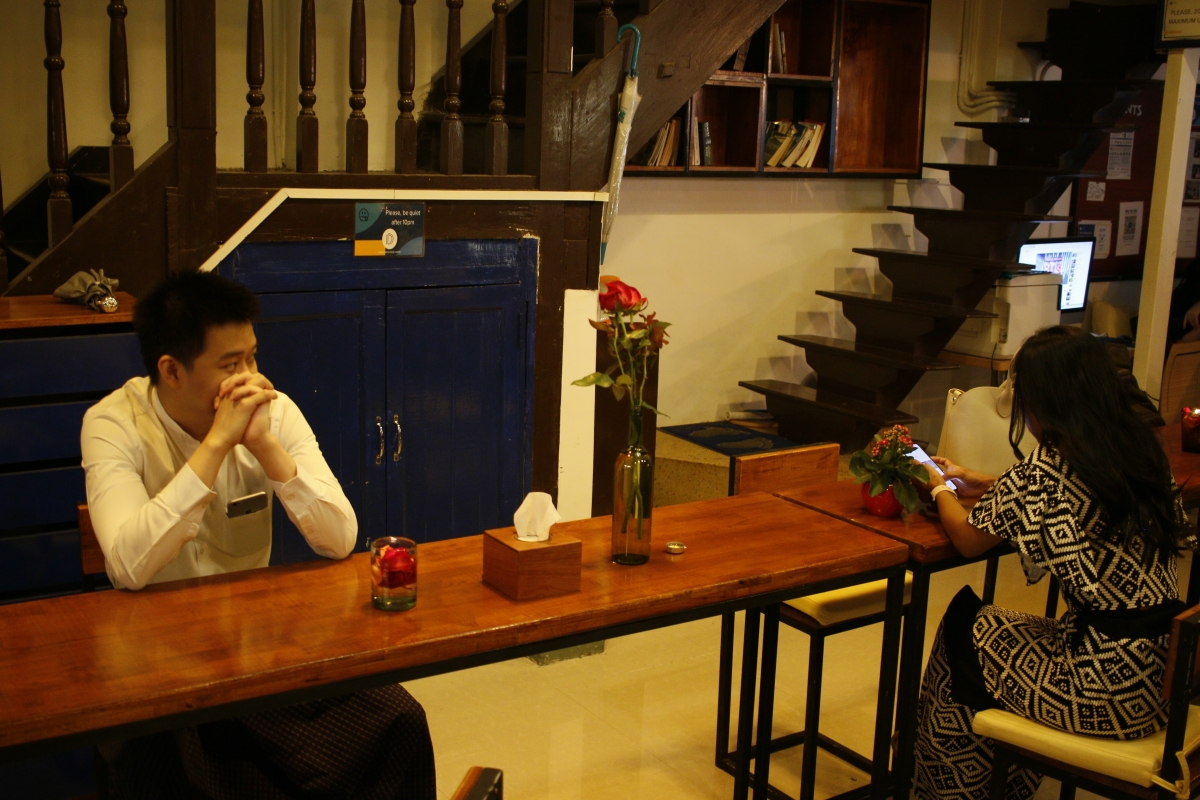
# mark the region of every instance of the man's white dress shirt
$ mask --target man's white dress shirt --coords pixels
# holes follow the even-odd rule
[[[271,501],[278,496],[288,515],[316,553],[329,558],[345,558],[353,549],[357,534],[356,514],[322,455],[314,435],[296,404],[283,394],[269,404],[270,430],[296,462],[297,475],[285,483],[270,481],[254,456],[243,445],[236,445],[225,458],[212,488],[205,485],[186,462],[200,445],[165,412],[149,379],[141,376],[101,400],[85,414],[81,433],[82,465],[85,470],[89,511],[113,586],[139,590],[147,584],[267,566],[271,548]],[[231,520],[226,516],[227,503],[258,491],[268,492],[267,509]]]

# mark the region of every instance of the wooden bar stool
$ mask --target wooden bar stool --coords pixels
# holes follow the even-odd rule
[[[771,754],[803,744],[800,800],[811,800],[814,795],[817,749],[821,748],[870,775],[872,760],[818,732],[823,673],[825,639],[829,636],[882,622],[885,615],[887,581],[880,580],[796,599],[780,605],[780,622],[808,634],[810,641],[804,730],[773,739],[768,747]],[[759,490],[767,492],[837,481],[839,447],[835,443],[743,456],[731,458],[730,495]],[[734,634],[733,614],[723,615],[721,634],[716,757],[716,765],[732,775],[736,768],[736,754],[729,750]],[[904,597],[906,609],[910,599],[912,576],[907,572]],[[787,798],[785,794],[771,785],[767,792],[771,798]],[[868,786],[854,790],[855,795],[870,790]],[[755,754],[760,753],[760,743],[755,746]]]
[[[1200,606],[1193,607],[1173,620],[1163,692],[1169,706],[1167,728],[1149,737],[1126,741],[1106,740],[1066,733],[998,708],[977,712],[972,723],[975,734],[995,740],[991,798],[1004,800],[1010,766],[1019,764],[1062,781],[1062,798],[1073,798],[1077,787],[1110,798],[1149,800],[1156,798],[1194,798],[1200,787],[1200,707],[1191,705],[1200,694],[1200,659],[1196,658],[1200,642]]]

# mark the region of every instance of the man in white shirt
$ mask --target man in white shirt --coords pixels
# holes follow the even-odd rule
[[[276,497],[316,553],[336,560],[350,555],[358,534],[356,514],[326,462],[300,409],[257,371],[253,321],[260,311],[255,296],[244,287],[210,272],[172,274],[135,304],[134,323],[149,377],[132,379],[87,411],[80,436],[90,513],[109,576],[115,587],[137,590],[148,584],[267,566],[271,547],[271,501]],[[435,798],[432,748],[423,709],[402,687],[387,687],[130,741],[106,749],[114,797],[391,797]],[[254,513],[229,515],[230,503],[261,492]]]

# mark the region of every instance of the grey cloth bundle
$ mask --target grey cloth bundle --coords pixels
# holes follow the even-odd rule
[[[120,281],[105,276],[103,270],[92,270],[88,272],[79,271],[54,291],[53,295],[63,301],[87,306],[94,311],[109,313],[115,312],[118,308],[118,303],[113,294],[118,287]]]

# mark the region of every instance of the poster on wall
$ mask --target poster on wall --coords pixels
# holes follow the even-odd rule
[[[1115,256],[1137,256],[1140,252],[1140,247],[1144,204],[1143,200],[1135,202],[1122,202],[1119,207],[1118,230],[1115,251]]]
[[[1200,206],[1184,206],[1181,212],[1180,225],[1176,258],[1194,259],[1197,254],[1197,236],[1200,229]]]
[[[1108,220],[1082,220],[1077,223],[1077,232],[1079,236],[1091,236],[1095,238],[1096,242],[1093,259],[1104,259],[1110,257],[1111,246],[1112,222]]]
[[[354,255],[362,256],[424,257],[425,241],[423,232],[425,205],[420,202],[393,202],[389,203],[357,203],[355,209],[355,232]]]
[[[1134,131],[1120,133],[1111,133],[1109,139],[1109,145],[1107,171],[1107,180],[1129,180],[1132,176],[1134,137]]]

